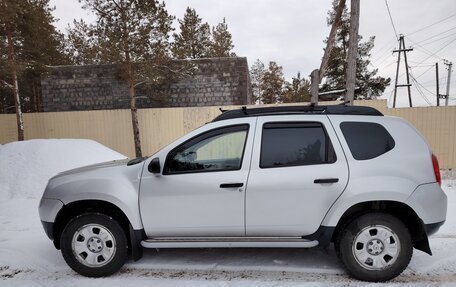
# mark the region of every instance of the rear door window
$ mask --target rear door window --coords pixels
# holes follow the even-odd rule
[[[311,165],[331,163],[336,162],[336,156],[330,140],[322,124],[317,122],[274,122],[272,123],[267,123],[263,125],[261,149],[260,166],[262,168],[284,167],[288,166]]]

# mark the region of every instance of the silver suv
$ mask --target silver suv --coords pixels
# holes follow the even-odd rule
[[[40,203],[39,212],[45,231],[71,268],[83,275],[91,277],[107,276],[119,270],[129,256],[135,261],[142,257],[142,248],[225,248],[229,247],[304,248],[334,244],[338,256],[353,276],[365,281],[386,281],[399,275],[408,266],[414,247],[432,255],[427,237],[436,232],[446,219],[447,199],[442,189],[438,163],[425,140],[409,123],[399,118],[385,116],[371,107],[340,106],[303,106],[242,109],[225,111],[211,122],[189,133],[150,157],[104,163],[63,172],[50,179]]]

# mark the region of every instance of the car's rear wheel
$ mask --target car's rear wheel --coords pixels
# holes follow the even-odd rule
[[[127,256],[127,240],[124,231],[117,221],[110,217],[103,214],[93,213],[87,213],[72,219],[65,227],[62,234],[60,243],[63,256],[68,265],[79,274],[90,277],[99,277],[108,276],[116,272],[122,267],[126,260]]]
[[[342,231],[338,247],[341,259],[348,270],[355,278],[367,281],[380,282],[389,280],[401,274],[408,265],[411,259],[413,251],[413,246],[411,237],[405,225],[398,219],[392,215],[380,213],[370,213],[361,216],[355,219]]]

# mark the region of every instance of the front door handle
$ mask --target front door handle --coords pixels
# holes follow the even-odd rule
[[[322,179],[315,179],[314,182],[316,184],[333,183],[336,183],[340,180],[337,178],[326,178]]]
[[[245,184],[241,183],[222,183],[224,184],[220,184],[220,188],[238,188],[243,186]]]

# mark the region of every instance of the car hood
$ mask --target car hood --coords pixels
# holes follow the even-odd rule
[[[110,162],[104,162],[86,166],[81,167],[65,171],[58,174],[52,178],[52,179],[64,176],[71,175],[99,169],[104,169],[112,167],[122,166],[126,166],[129,162],[132,159],[127,159],[108,161]]]

